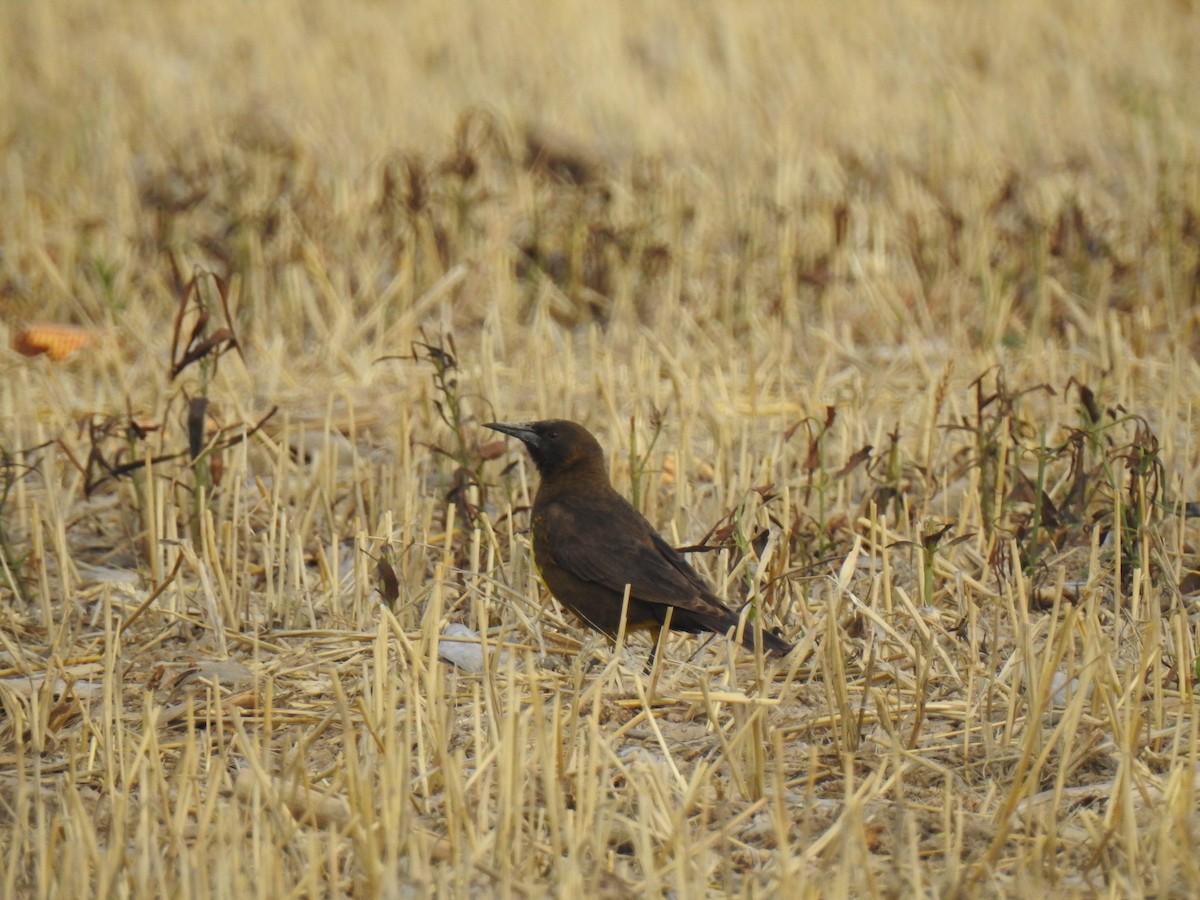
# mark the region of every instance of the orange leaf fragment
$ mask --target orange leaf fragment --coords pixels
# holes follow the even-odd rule
[[[14,335],[12,345],[14,350],[26,356],[35,356],[45,353],[54,361],[61,361],[91,342],[92,334],[87,330],[78,326],[50,323],[34,323],[19,331]]]

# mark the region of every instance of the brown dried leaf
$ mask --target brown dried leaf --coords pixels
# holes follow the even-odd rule
[[[842,468],[835,473],[835,477],[839,478],[848,474],[856,468],[869,460],[873,449],[873,445],[866,445],[853,453]]]

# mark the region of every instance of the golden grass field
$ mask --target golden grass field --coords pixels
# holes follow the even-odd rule
[[[824,2],[264,3],[49,0],[0,8],[0,895],[57,897],[604,896],[1194,896],[1200,893],[1197,684],[1200,344],[1200,22],[1195,2]],[[761,659],[726,640],[673,636],[648,677],[643,636],[615,649],[562,612],[536,581],[526,529],[536,476],[522,450],[481,423],[554,417],[583,421],[605,444],[616,485],[713,580],[722,594],[799,644],[786,660]],[[473,674],[439,658],[439,638],[453,622],[480,634],[485,670]]]

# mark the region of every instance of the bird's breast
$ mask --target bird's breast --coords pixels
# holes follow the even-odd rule
[[[539,572],[544,578],[546,566],[554,565],[548,528],[544,514],[536,513],[531,517],[531,533],[534,561]]]

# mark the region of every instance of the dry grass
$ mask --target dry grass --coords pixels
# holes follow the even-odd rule
[[[1196,648],[1200,252],[1199,19],[1189,3],[802,4],[382,4],[89,3],[55,0],[0,12],[0,293],[5,347],[76,325],[52,356],[0,356],[0,890],[5,896],[366,895],[795,895],[1198,894]],[[696,564],[801,646],[781,664],[723,643],[676,636],[652,677],[641,674],[644,645],[611,651],[547,601],[531,569],[525,525],[534,475],[516,447],[494,444],[479,422],[549,416],[584,420],[609,448],[615,480],[678,545],[708,541]],[[472,675],[440,660],[438,638],[453,621],[481,634],[487,670]]]

